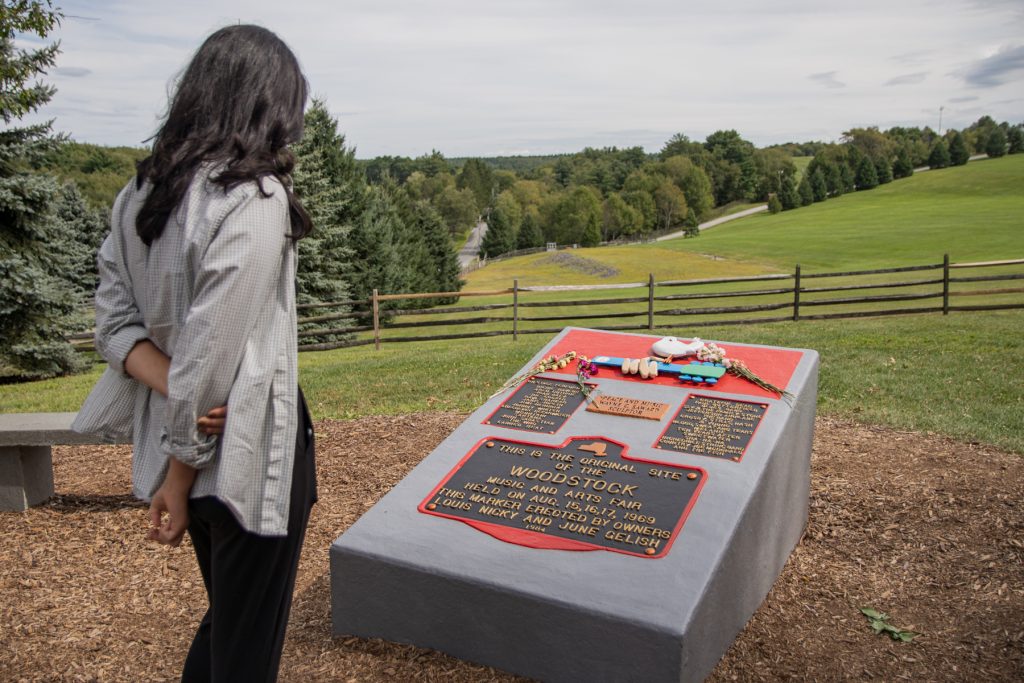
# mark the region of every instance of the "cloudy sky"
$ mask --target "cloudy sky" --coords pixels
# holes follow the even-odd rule
[[[1024,122],[1024,0],[616,0],[245,0],[57,0],[67,17],[58,31],[62,53],[48,79],[59,91],[42,113],[76,140],[111,145],[139,145],[155,131],[173,79],[208,32],[228,23],[257,23],[276,31],[297,53],[315,94],[325,99],[360,159],[384,154],[418,156],[436,148],[448,156],[575,152],[586,146],[642,146],[654,152],[676,131],[700,141],[713,130],[733,128],[758,145],[787,141],[834,140],[852,126],[938,126],[942,106],[942,127],[964,127],[986,112],[999,121]]]

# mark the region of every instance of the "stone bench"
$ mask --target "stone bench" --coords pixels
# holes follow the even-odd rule
[[[0,511],[23,511],[28,507],[46,501],[54,492],[51,446],[56,445],[95,444],[107,443],[95,436],[77,433],[71,430],[71,425],[77,413],[13,413],[0,415]]]

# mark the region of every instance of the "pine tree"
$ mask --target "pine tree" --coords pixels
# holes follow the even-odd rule
[[[98,284],[96,256],[102,242],[110,228],[104,212],[89,206],[74,183],[69,181],[62,188],[55,207],[55,217],[63,223],[69,236],[74,238],[65,245],[70,268],[67,274],[79,293],[84,297],[92,296]]]
[[[487,258],[492,258],[511,251],[515,248],[516,240],[516,226],[514,222],[514,216],[510,215],[508,208],[499,203],[491,212],[488,228],[481,243],[481,254]]]
[[[545,246],[545,241],[539,223],[533,213],[528,212],[525,216],[521,224],[517,237],[516,248],[521,249],[539,248]]]
[[[839,168],[840,178],[844,193],[853,192],[856,188],[855,175],[850,165],[846,163],[840,163]]]
[[[777,194],[774,193],[770,195],[767,204],[769,213],[774,214],[780,213],[783,209],[783,206]]]
[[[945,139],[939,138],[934,144],[931,150],[928,160],[928,164],[931,169],[940,169],[949,166],[950,162],[950,155]]]
[[[875,165],[870,158],[866,156],[862,156],[859,160],[855,178],[856,190],[866,190],[873,189],[879,184]]]
[[[54,178],[31,171],[60,141],[52,136],[50,123],[16,128],[9,125],[49,102],[55,89],[41,83],[27,83],[54,65],[58,48],[55,44],[35,50],[16,49],[13,41],[17,33],[32,33],[44,40],[57,26],[61,17],[50,2],[28,0],[9,6],[6,1],[0,14],[0,114],[6,127],[0,132],[0,375],[27,379],[53,376],[78,370],[84,365],[64,338],[82,298],[75,282],[75,239],[65,222],[54,216],[54,204],[60,190]]]
[[[912,176],[914,168],[908,148],[904,145],[899,148],[896,158],[893,164],[892,173],[894,178],[903,178]]]
[[[1024,152],[1024,129],[1019,125],[1010,127],[1007,133],[1008,151],[1009,154],[1015,154]]]
[[[331,117],[323,100],[314,99],[305,116],[305,128],[302,140],[293,147],[297,162],[293,177],[295,191],[312,218],[314,229],[310,235],[299,241],[299,256],[297,278],[297,304],[306,304],[346,301],[351,298],[350,283],[353,273],[353,254],[348,245],[351,226],[359,212],[365,183],[355,165],[354,150],[346,149],[344,136],[337,133],[337,121]],[[301,337],[302,343],[335,341],[347,337],[343,329],[351,325],[349,319],[333,319],[328,327],[337,331],[331,334]],[[310,308],[310,316],[346,315],[351,309],[346,305]],[[300,325],[300,333],[315,328],[324,328],[323,322]]]
[[[396,208],[385,190],[378,186],[371,186],[367,193],[364,209],[354,223],[349,236],[349,245],[353,252],[351,289],[353,298],[361,300],[370,298],[374,289],[383,294],[400,292],[403,279],[403,275],[398,253],[395,244],[395,236],[401,219]],[[390,302],[382,308],[394,308]]]
[[[805,173],[798,186],[798,191],[800,198],[800,206],[808,206],[814,202],[814,195],[810,180]]]
[[[778,197],[781,203],[783,210],[790,210],[800,207],[800,197],[795,180],[791,175],[784,180],[782,185],[782,189]]]
[[[824,173],[819,166],[810,175],[810,180],[813,193],[813,198],[815,202],[824,201],[828,196],[828,189]]]
[[[995,126],[991,131],[986,142],[985,149],[986,154],[991,158],[997,158],[1006,155],[1007,137],[1001,126]]]
[[[888,159],[883,157],[877,157],[874,161],[877,179],[879,184],[886,184],[893,181],[892,165]]]
[[[957,166],[966,165],[969,160],[970,154],[967,148],[963,135],[958,131],[954,131],[949,140],[949,151],[950,165]]]
[[[420,202],[415,207],[415,219],[418,230],[423,236],[430,259],[431,273],[431,290],[441,292],[453,292],[460,291],[465,282],[460,277],[458,256],[451,241],[448,230],[438,212],[426,202]],[[453,303],[455,299],[450,298],[443,301],[437,301],[432,303]]]

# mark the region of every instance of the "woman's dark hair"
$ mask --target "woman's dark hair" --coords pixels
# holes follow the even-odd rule
[[[211,180],[227,191],[240,184],[254,180],[266,196],[261,180],[267,175],[277,178],[285,189],[289,203],[292,239],[301,239],[313,229],[310,217],[291,190],[290,175],[296,159],[287,146],[301,138],[308,86],[293,52],[272,32],[257,26],[239,25],[222,28],[210,36],[197,51],[178,83],[165,120],[155,136],[151,155],[137,164],[138,187],[148,180],[153,185],[136,219],[136,231],[148,246],[161,235],[172,212],[184,196],[200,164],[210,162],[219,169]]]

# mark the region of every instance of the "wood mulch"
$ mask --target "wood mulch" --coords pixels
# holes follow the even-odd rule
[[[808,531],[767,598],[713,672],[710,681],[811,680],[1024,681],[1024,458],[982,445],[957,442],[939,436],[890,430],[825,418],[817,422]],[[54,455],[57,497],[24,513],[0,514],[0,681],[176,681],[193,630],[206,604],[191,548],[167,549],[144,542],[145,508],[129,496],[129,453],[125,447],[60,447]],[[457,413],[426,414],[319,423],[320,503],[315,507],[302,560],[281,675],[283,681],[516,681],[514,676],[427,650],[375,640],[330,636],[328,545],[466,417]],[[924,634],[909,644],[874,635],[858,608],[869,606],[889,613],[893,624]]]

